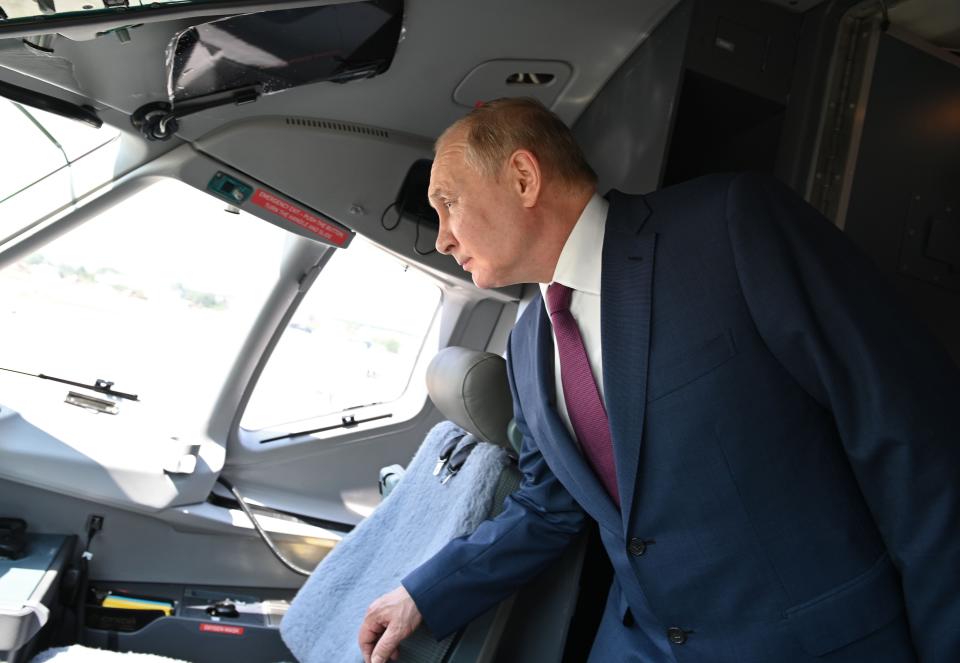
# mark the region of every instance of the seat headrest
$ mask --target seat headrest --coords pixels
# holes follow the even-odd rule
[[[504,359],[498,355],[455,347],[447,347],[438,352],[429,365],[426,378],[429,395],[436,406],[446,418],[483,440],[511,449],[507,428],[513,417],[513,409]]]

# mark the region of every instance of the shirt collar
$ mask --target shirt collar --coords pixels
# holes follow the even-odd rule
[[[561,283],[575,290],[600,296],[602,251],[606,220],[609,204],[603,197],[595,193],[584,209],[566,241],[559,257],[552,281]],[[542,294],[545,298],[547,284],[540,284]]]

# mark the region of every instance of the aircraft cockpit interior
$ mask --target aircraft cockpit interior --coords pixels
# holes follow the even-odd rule
[[[937,479],[958,451],[922,463],[904,451],[880,484],[864,477],[874,449],[893,449],[897,431],[878,428],[876,446],[804,454],[741,439],[742,426],[799,435],[822,423],[852,435],[878,419],[846,417],[826,373],[859,394],[916,395],[902,371],[830,373],[830,365],[857,366],[858,328],[833,312],[804,329],[767,334],[765,326],[835,307],[821,291],[815,266],[837,258],[825,251],[794,265],[763,232],[707,236],[676,252],[662,209],[695,205],[712,214],[734,208],[737,183],[771,187],[830,222],[929,333],[945,376],[960,365],[960,5],[954,0],[286,0],[0,0],[0,662],[256,663],[362,661],[357,635],[368,606],[447,545],[533,504],[524,491],[544,471],[572,492],[606,497],[547,452],[533,460],[532,440],[549,427],[531,401],[556,405],[560,358],[523,340],[553,318],[546,287],[533,282],[476,283],[478,270],[448,242],[448,201],[438,194],[439,143],[447,127],[497,100],[521,98],[560,119],[595,173],[596,201],[643,200],[646,236],[632,232],[608,250],[650,249],[629,259],[655,293],[650,328],[623,323],[629,343],[642,343],[642,382],[627,403],[615,388],[637,369],[604,326],[601,393],[611,417],[664,432],[639,446],[638,479],[619,477],[623,520],[581,501],[587,515],[545,568],[462,625],[432,617],[399,645],[399,661],[567,663],[646,659],[598,653],[611,628],[660,633],[663,661],[857,661],[909,626],[918,661],[948,661],[956,640],[923,637],[928,614],[877,607],[908,578],[909,554],[889,554],[869,576],[844,567],[819,585],[794,582],[784,569],[827,565],[827,545],[792,533],[821,517],[841,524],[874,512],[879,529],[837,526],[831,535],[866,557],[905,533],[874,506],[896,503],[904,480],[929,481],[930,515],[957,522]],[[755,422],[732,416],[734,395],[714,382],[753,352],[796,378],[781,384],[753,367]],[[494,217],[474,241],[520,264],[540,254]],[[774,294],[777,284],[746,272],[748,249],[804,287],[800,304]],[[845,488],[805,492],[781,481],[814,461]],[[756,597],[750,580],[713,602],[712,588],[734,569],[775,586],[776,601]],[[478,554],[463,565],[494,574],[525,556],[520,549],[510,559]],[[872,326],[907,358],[912,349],[892,317]],[[765,404],[778,388],[806,398],[803,411]],[[913,541],[940,545],[957,570],[960,559],[949,540],[912,533]],[[436,602],[450,616],[474,600],[465,592]],[[755,328],[722,318],[720,304],[758,320]],[[718,412],[708,427],[694,423],[693,402]],[[572,515],[542,511],[555,530],[574,527]],[[807,501],[802,519],[778,516],[779,505]],[[872,284],[845,300],[850,310],[875,298]],[[625,312],[652,306],[642,291],[621,301]],[[746,464],[772,468],[766,480],[743,477]],[[917,409],[904,427],[924,433],[929,423]],[[727,530],[681,529],[699,521],[730,524]],[[550,387],[535,395],[527,386],[532,372]],[[700,194],[731,180],[724,198]],[[858,284],[860,258],[844,264]],[[667,302],[690,315],[667,319]],[[851,590],[835,602],[827,585]],[[727,284],[747,294],[723,300]],[[736,259],[714,258],[722,244]]]

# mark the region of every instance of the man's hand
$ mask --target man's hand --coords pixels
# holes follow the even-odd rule
[[[396,660],[399,654],[398,647],[401,641],[413,633],[422,621],[422,617],[414,602],[404,587],[401,586],[375,600],[369,607],[359,632],[358,641],[365,663],[385,663],[386,659]]]

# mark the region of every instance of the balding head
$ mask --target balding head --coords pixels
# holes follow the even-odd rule
[[[509,157],[518,150],[526,150],[532,153],[539,163],[545,179],[566,188],[595,188],[597,178],[569,130],[562,120],[536,100],[529,98],[502,98],[483,104],[450,126],[436,142],[436,152],[440,153],[443,146],[449,143],[463,141],[466,148],[466,159],[473,168],[482,174],[498,178]]]
[[[550,282],[565,240],[595,190],[595,177],[566,126],[538,102],[521,99],[504,99],[482,106],[449,128],[437,142],[428,195],[432,206],[437,210],[440,222],[436,244],[437,251],[453,256],[480,287],[493,287],[526,282]]]

